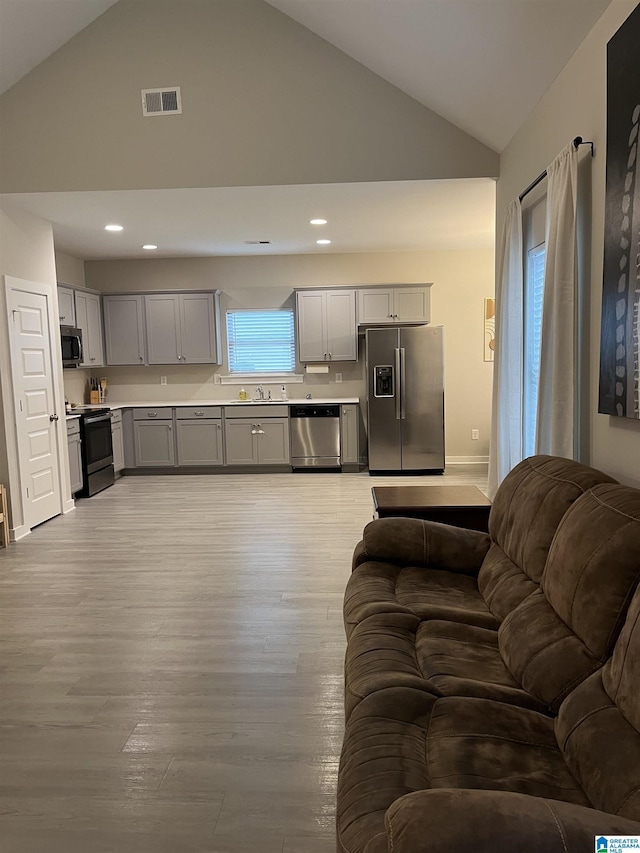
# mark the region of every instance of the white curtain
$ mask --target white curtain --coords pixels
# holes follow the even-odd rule
[[[548,168],[546,238],[546,252],[541,339],[540,377],[536,437],[536,452],[574,458],[576,408],[575,317],[577,262],[576,225],[577,172],[578,156],[576,147],[571,142]]]
[[[500,248],[498,272],[496,287],[496,344],[494,370],[488,490],[489,498],[493,500],[498,486],[507,473],[522,459],[522,412],[523,288],[524,284],[523,259],[522,211],[520,202],[517,198],[506,209]]]

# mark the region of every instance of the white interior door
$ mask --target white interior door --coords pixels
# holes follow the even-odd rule
[[[47,295],[10,288],[7,295],[11,344],[11,360],[23,501],[25,516],[24,522],[29,527],[36,526],[61,512],[61,501],[56,421],[58,417],[55,407],[48,305]]]

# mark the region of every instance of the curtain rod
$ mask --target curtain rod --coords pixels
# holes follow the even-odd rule
[[[545,169],[542,173],[535,178],[519,196],[519,200],[521,201],[543,180],[547,177],[547,170]],[[591,156],[594,157],[594,143],[591,141],[584,141],[582,137],[578,136],[573,139],[573,144],[576,149],[582,145],[591,145]]]

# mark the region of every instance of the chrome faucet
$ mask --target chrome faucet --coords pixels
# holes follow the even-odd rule
[[[256,392],[259,396],[259,400],[264,401],[264,390],[262,385],[258,385],[256,388]]]

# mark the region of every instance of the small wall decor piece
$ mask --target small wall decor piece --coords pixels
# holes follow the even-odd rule
[[[608,43],[607,66],[607,160],[603,287],[601,335],[599,402],[598,412],[636,419],[640,418],[640,171],[638,167],[638,153],[640,122],[640,63],[637,58],[640,41],[640,4]]]
[[[495,344],[495,298],[485,298],[484,303],[484,361],[494,362]]]

